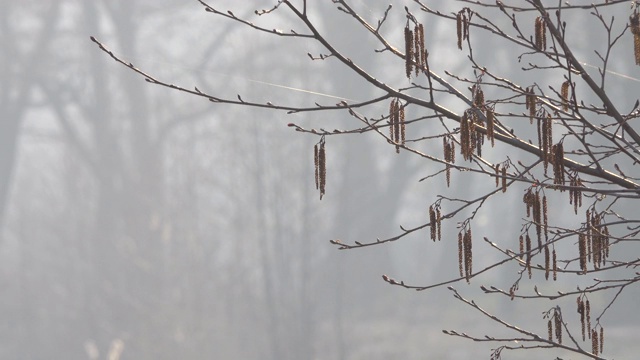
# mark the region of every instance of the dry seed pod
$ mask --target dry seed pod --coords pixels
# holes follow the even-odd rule
[[[563,111],[568,111],[569,107],[568,105],[569,93],[569,86],[570,84],[568,80],[562,83],[561,90],[562,103]]]

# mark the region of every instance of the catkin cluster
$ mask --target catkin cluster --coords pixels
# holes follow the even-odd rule
[[[462,42],[468,39],[469,35],[469,26],[471,18],[473,13],[472,13],[471,9],[465,7],[457,13],[456,17],[457,33],[457,45],[460,50],[462,50]]]
[[[604,266],[609,255],[609,249],[610,243],[608,226],[601,223],[604,219],[604,214],[587,209],[585,225],[586,231],[580,233],[578,237],[580,262],[580,268],[583,273],[587,273],[587,263],[592,262],[594,270]]]
[[[530,110],[529,111],[529,115],[530,123],[533,124],[533,120],[536,116],[536,107],[537,99],[534,91],[534,87],[532,86],[528,88],[527,87],[525,94],[526,99],[525,103],[526,109]]]
[[[315,178],[315,184],[320,193],[320,200],[325,193],[326,175],[326,163],[325,142],[324,135],[320,141],[320,142],[314,145],[314,156]]]
[[[602,326],[598,324],[592,328],[591,325],[591,314],[589,301],[585,294],[583,294],[577,297],[577,311],[580,316],[582,339],[584,342],[587,336],[591,339],[592,347],[592,354],[597,355],[603,352],[604,342],[604,330]],[[599,332],[597,329],[599,326]]]
[[[563,326],[561,313],[558,308],[554,308],[553,314],[548,314],[544,317],[550,317],[547,324],[548,332],[548,341],[554,341],[555,336],[555,340],[558,344],[562,344],[562,326]]]
[[[416,24],[412,31],[410,28],[408,23],[404,29],[405,49],[405,69],[407,78],[410,78],[413,71],[415,70],[415,76],[418,76],[420,70],[427,71],[427,61],[428,53],[425,46],[424,35],[424,26],[421,24]]]
[[[460,141],[461,153],[465,160],[471,160],[474,153],[482,157],[481,147],[484,142],[484,136],[479,130],[479,126],[482,126],[482,121],[474,108],[471,108],[464,112],[464,113],[460,120]]]
[[[564,152],[563,143],[559,142],[558,144],[552,146],[552,150],[553,158],[553,162],[554,184],[559,185],[565,185],[565,181],[564,156]],[[562,187],[559,191],[565,191]]]
[[[389,110],[390,134],[390,138],[396,145],[396,152],[399,153],[400,145],[404,145],[405,141],[405,116],[404,107],[400,102],[400,100],[396,98],[391,101]]]
[[[577,209],[582,206],[582,189],[584,186],[577,172],[573,175],[569,174],[569,180],[570,188],[569,192],[570,198],[570,204],[573,204],[574,212],[577,216]]]
[[[548,209],[546,195],[540,195],[541,190],[534,190],[534,187],[530,187],[525,193],[523,197],[523,202],[526,206],[527,217],[533,217],[533,222],[535,226],[538,243],[539,252],[543,250],[542,245],[542,235],[545,235],[545,244],[548,240]]]

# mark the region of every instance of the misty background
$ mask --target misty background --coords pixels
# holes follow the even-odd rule
[[[313,147],[319,137],[295,132],[286,125],[293,122],[305,128],[348,129],[360,126],[343,111],[294,114],[218,104],[151,84],[105,55],[88,38],[94,36],[126,61],[161,80],[218,96],[287,105],[335,104],[344,98],[354,102],[380,95],[334,60],[311,61],[307,54],[319,55],[323,50],[311,40],[290,39],[259,32],[205,12],[196,1],[160,0],[0,0],[0,287],[0,359],[447,359],[488,358],[493,344],[479,344],[443,335],[441,329],[496,335],[509,333],[454,299],[446,288],[417,292],[388,285],[380,279],[383,274],[418,286],[457,277],[457,230],[453,221],[443,224],[443,241],[431,243],[428,229],[393,243],[358,250],[338,251],[329,239],[366,242],[399,234],[399,225],[412,228],[428,220],[428,206],[443,192],[462,198],[493,187],[492,181],[475,181],[454,172],[450,190],[441,176],[419,183],[420,179],[441,169],[435,165],[396,150],[374,134],[327,137],[327,193],[321,202],[314,186]],[[310,1],[310,17],[328,39],[366,70],[395,87],[407,86],[403,62],[387,53],[374,53],[379,44],[329,1]],[[508,288],[515,279],[517,266],[454,287],[516,325],[546,334],[546,322],[541,315],[552,303],[519,303],[497,296],[480,296],[479,285],[489,283]],[[630,289],[608,317],[605,353],[628,359],[638,349],[637,289]],[[455,49],[454,23],[427,18],[414,10],[425,21],[431,68],[472,76],[465,54]],[[474,224],[474,234],[516,244],[523,216],[520,192],[486,204],[494,218],[480,217]],[[304,29],[285,9],[259,18],[252,16],[256,8],[270,8],[276,1],[242,2],[227,0],[209,4],[270,28]],[[519,70],[514,51],[492,37],[473,37],[492,51],[477,57],[501,66],[505,75]],[[383,30],[396,47],[403,43],[404,2],[395,5]],[[352,2],[372,24],[381,17],[387,4],[358,0]],[[633,105],[639,82],[626,79],[613,93]],[[477,269],[501,258],[481,244],[475,247]],[[629,56],[613,62],[616,72],[639,76]],[[585,16],[574,20],[584,33],[597,31]],[[444,11],[460,10],[457,2],[430,1]],[[416,144],[422,151],[440,154],[439,143]],[[462,104],[442,97],[445,105],[460,113]],[[429,133],[429,124],[420,124],[410,131]],[[527,353],[504,353],[505,358],[528,358]],[[593,304],[607,304],[605,295],[591,298]],[[369,117],[388,112],[383,103]],[[589,43],[584,40],[585,57],[591,57]],[[494,219],[504,219],[497,230]]]

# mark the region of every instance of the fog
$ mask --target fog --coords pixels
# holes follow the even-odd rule
[[[430,163],[395,149],[373,133],[327,137],[327,191],[321,201],[314,184],[313,147],[320,137],[294,131],[289,122],[305,128],[348,129],[360,126],[344,111],[315,111],[297,114],[221,104],[153,84],[113,60],[88,38],[94,36],[125,61],[160,80],[225,98],[308,106],[369,99],[381,95],[332,58],[312,61],[307,54],[318,55],[324,51],[315,41],[274,36],[206,12],[197,1],[159,0],[0,0],[0,121],[0,283],[3,289],[0,299],[0,359],[451,359],[488,358],[495,343],[475,343],[443,334],[443,328],[480,335],[505,335],[508,331],[452,297],[446,288],[417,292],[384,283],[383,274],[420,286],[457,277],[457,231],[453,221],[444,228],[442,242],[431,242],[428,229],[387,244],[362,249],[339,250],[329,239],[368,242],[397,235],[401,226],[414,227],[428,221],[428,207],[447,186],[442,176],[422,183],[418,180],[435,172]],[[310,1],[310,15],[326,38],[366,70],[395,87],[407,86],[403,62],[388,53],[373,52],[381,45],[329,1]],[[518,325],[546,334],[546,322],[541,315],[552,303],[517,303],[496,295],[482,295],[478,286],[489,283],[508,288],[516,277],[517,267],[505,267],[503,271],[454,285],[461,293]],[[637,302],[628,294],[607,321],[609,354],[622,359],[638,352]],[[466,57],[456,52],[451,24],[437,20],[428,24],[427,40],[432,68],[472,76]],[[518,191],[501,203],[488,204],[494,217],[505,218],[498,231],[490,219],[480,217],[473,231],[493,239],[517,238],[524,215],[507,217],[522,197]],[[256,7],[270,8],[276,1],[262,0],[247,8],[243,1],[211,1],[211,5],[270,28],[302,29],[302,25],[283,9],[259,18],[252,15]],[[395,4],[384,27],[389,39],[402,46],[403,3]],[[453,174],[452,188],[460,199],[491,186]],[[364,0],[352,2],[374,24],[387,6]],[[504,61],[504,74],[518,71],[514,53],[501,47],[493,55]],[[499,259],[500,254],[478,244],[477,268]],[[630,61],[621,61],[616,71],[638,76]],[[460,3],[430,1],[444,11],[458,10]],[[444,105],[459,113],[463,103],[443,98]],[[503,354],[510,359],[531,358],[525,351]],[[592,297],[594,306],[608,302],[604,295]],[[423,144],[421,151],[441,153],[439,148]],[[371,116],[389,111],[381,104]],[[485,46],[505,45],[488,38]],[[638,82],[625,82],[634,92]]]

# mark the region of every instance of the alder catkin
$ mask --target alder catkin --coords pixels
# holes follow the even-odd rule
[[[561,313],[556,311],[554,316],[555,324],[555,336],[558,343],[558,344],[562,344],[562,319],[560,314]]]
[[[456,17],[457,37],[457,45],[460,50],[462,50],[462,46],[463,26],[463,22],[462,15],[463,17],[462,11],[461,11],[457,13]]]
[[[640,65],[640,14],[636,11],[630,17],[629,26],[634,38],[634,54],[636,65]]]
[[[548,280],[551,268],[550,265],[550,256],[549,245],[547,244],[546,243],[544,247],[545,265],[545,280]]]
[[[568,111],[569,107],[568,105],[569,93],[569,86],[570,84],[568,80],[562,83],[561,90],[562,103],[563,111]]]
[[[557,259],[555,247],[552,252],[553,273],[553,280],[556,281],[557,279],[557,269],[558,271],[557,264]]]
[[[314,159],[315,179],[315,183],[316,189],[319,189],[319,153],[318,144],[314,144]]]
[[[320,200],[325,193],[326,179],[326,160],[325,143],[324,138],[321,141],[319,151],[319,178],[320,196]]]
[[[464,277],[463,265],[464,257],[464,251],[463,236],[462,232],[458,232],[458,257],[459,273],[461,278]]]
[[[406,76],[410,79],[413,68],[412,60],[414,56],[414,43],[413,38],[414,34],[410,29],[408,25],[404,28],[405,48],[405,64]]]

